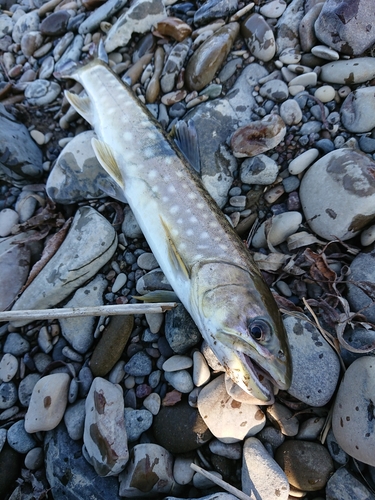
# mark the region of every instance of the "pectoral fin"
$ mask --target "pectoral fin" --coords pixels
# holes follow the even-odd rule
[[[94,150],[96,156],[99,162],[105,170],[118,185],[122,189],[124,189],[125,185],[121,172],[118,166],[117,162],[111,149],[107,144],[95,138],[92,138],[91,143]]]
[[[190,279],[190,270],[183,260],[173,240],[173,238],[167,225],[164,220],[160,217],[161,222],[166,234],[167,239],[168,243],[168,252],[169,258],[178,274],[183,274],[184,278]]]
[[[132,296],[136,299],[145,303],[160,303],[177,302],[181,302],[175,293],[175,292],[164,290],[156,290],[147,293],[141,296]]]
[[[91,103],[89,97],[85,96],[86,97],[81,97],[66,90],[65,92],[65,96],[72,107],[88,122],[92,125],[93,121],[91,107]]]

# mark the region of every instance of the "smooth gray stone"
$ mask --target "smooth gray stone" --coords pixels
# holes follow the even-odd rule
[[[26,13],[19,18],[16,22],[13,29],[12,33],[12,37],[15,43],[21,43],[22,36],[29,32],[34,31],[39,31],[40,19],[36,9],[30,12]]]
[[[244,69],[231,90],[225,97],[206,102],[192,109],[185,117],[185,121],[192,119],[198,134],[202,181],[208,191],[221,208],[225,205],[233,180],[234,173],[237,169],[237,160],[225,145],[226,141],[236,129],[249,123],[251,114],[256,105],[252,93],[259,80],[267,75],[266,69],[258,64],[251,64]]]
[[[24,420],[22,419],[12,425],[8,430],[7,436],[8,444],[15,450],[19,453],[24,454],[28,453],[32,449],[38,445],[32,435],[27,433],[24,426]]]
[[[23,124],[18,122],[13,115],[7,112],[4,106],[0,103],[0,179],[9,181],[14,185],[19,186],[35,181],[43,174],[43,159],[41,150],[32,139],[27,129]]]
[[[299,43],[299,27],[305,12],[304,9],[304,0],[292,0],[288,5],[282,16],[279,19],[276,26],[276,45],[278,54],[280,54],[284,49],[296,47]]]
[[[58,304],[97,273],[102,266],[112,257],[117,247],[117,235],[112,225],[92,207],[81,207],[77,212],[67,235],[60,248],[16,302],[12,310],[38,309],[51,308]],[[13,321],[14,325],[21,326],[30,322],[29,320]]]
[[[70,60],[77,62],[80,60],[81,54],[81,50],[83,46],[84,41],[82,35],[76,35],[73,41],[65,51],[61,57],[55,65],[55,72],[59,72],[65,63]]]
[[[24,245],[13,245],[13,247],[7,251],[3,253],[0,252],[0,274],[1,278],[0,301],[0,311],[4,311],[13,301],[17,296],[28,277],[30,265],[30,251],[28,247]]]
[[[122,500],[118,493],[119,486],[118,479],[114,477],[102,477],[98,476],[94,469],[85,459],[82,454],[82,443],[79,441],[73,441],[69,436],[64,425],[60,424],[57,428],[47,433],[45,437],[44,443],[46,474],[49,483],[53,492],[53,496],[54,500],[86,500],[90,499],[101,500]]]
[[[80,26],[78,30],[79,34],[85,34],[93,31],[100,26],[101,22],[106,20],[113,16],[116,12],[123,8],[128,2],[128,0],[108,0],[94,11]]]
[[[68,406],[64,414],[64,420],[69,436],[72,440],[79,440],[83,438],[84,429],[85,413],[85,399],[81,399]]]
[[[199,26],[206,24],[212,20],[221,18],[226,17],[234,13],[238,8],[238,0],[208,0],[194,13],[194,25]]]
[[[339,468],[332,476],[327,483],[326,488],[326,500],[375,500],[375,496],[357,479],[353,476],[344,468]]]
[[[141,377],[150,375],[152,371],[152,360],[145,351],[140,351],[135,353],[125,365],[123,370],[130,375],[136,377],[140,376]]]
[[[201,335],[197,327],[188,313],[182,304],[178,304],[177,307],[169,311],[165,315],[165,336],[170,346],[176,354],[184,354],[201,340]]]

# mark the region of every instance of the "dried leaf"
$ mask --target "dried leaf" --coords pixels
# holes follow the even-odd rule
[[[282,309],[287,312],[292,311],[297,311],[302,313],[303,309],[297,306],[291,301],[285,297],[282,296],[277,293],[278,292],[272,291],[272,293],[279,309],[283,308]]]
[[[307,261],[312,263],[310,270],[310,274],[314,281],[318,282],[325,290],[331,292],[336,291],[335,284],[337,280],[337,276],[335,272],[328,266],[325,254],[323,253],[318,254],[307,248],[304,253],[305,257]]]
[[[68,231],[70,227],[72,221],[72,217],[67,220],[62,228],[49,239],[44,249],[41,257],[39,261],[35,263],[33,267],[25,284],[20,293],[22,293],[30,284],[44,267],[57,251],[60,247],[65,238]]]
[[[289,251],[291,251],[301,247],[310,245],[315,244],[324,244],[324,242],[320,240],[313,235],[305,231],[303,231],[293,234],[287,238],[287,243]]]
[[[290,257],[289,255],[285,255],[280,253],[270,253],[269,255],[265,255],[259,252],[255,252],[253,255],[254,260],[259,268],[260,269],[266,271],[278,271],[283,265]]]
[[[173,406],[179,402],[181,401],[182,395],[180,392],[174,389],[166,394],[162,401],[162,406]]]

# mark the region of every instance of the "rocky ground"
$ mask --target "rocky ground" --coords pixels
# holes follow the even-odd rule
[[[375,15],[371,0],[301,0],[180,2],[156,0],[116,1],[78,0],[4,0],[0,14],[0,311],[137,303],[133,297],[160,290],[171,291],[128,205],[105,195],[111,187],[91,148],[92,129],[69,105],[62,90],[81,93],[80,85],[55,78],[67,60],[80,61],[102,38],[113,70],[127,83],[169,134],[177,120],[193,120],[198,134],[201,179],[253,256],[279,304],[291,350],[294,377],[289,391],[279,391],[269,406],[245,393],[228,378],[182,305],[163,313],[39,320],[19,319],[0,323],[0,497],[6,499],[34,499],[201,498],[220,500],[251,498],[263,500],[295,498],[342,500],[375,498],[375,400],[374,365],[375,219]],[[192,463],[213,474],[210,479],[190,467]]]

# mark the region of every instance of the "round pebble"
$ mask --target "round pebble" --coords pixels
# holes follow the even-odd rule
[[[332,101],[335,97],[336,92],[334,88],[333,87],[328,85],[325,85],[320,87],[314,92],[314,96],[322,102],[324,103]]]
[[[0,382],[9,382],[16,375],[18,368],[18,362],[17,358],[13,355],[9,353],[5,353],[0,361]]]
[[[9,208],[6,208],[0,211],[0,237],[5,237],[10,235],[13,227],[17,224],[19,220],[19,216],[17,212]]]

